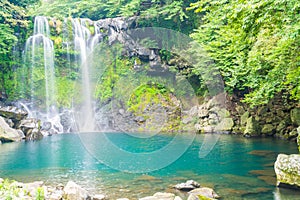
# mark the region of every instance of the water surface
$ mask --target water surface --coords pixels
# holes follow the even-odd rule
[[[26,182],[36,180],[41,180],[50,185],[55,185],[61,183],[65,184],[69,179],[74,181],[92,193],[103,193],[112,199],[124,197],[135,199],[163,191],[176,193],[185,199],[186,195],[172,189],[172,185],[191,179],[198,181],[201,185],[214,188],[219,195],[226,199],[295,199],[300,196],[299,192],[293,190],[279,189],[275,188],[275,177],[273,165],[279,153],[297,153],[296,144],[284,141],[269,138],[249,139],[233,135],[221,135],[217,143],[209,154],[204,158],[199,158],[199,150],[204,139],[204,135],[197,135],[193,142],[182,156],[170,165],[162,169],[147,173],[129,173],[112,169],[99,161],[94,155],[89,153],[83,144],[78,134],[63,134],[47,137],[40,141],[4,144],[0,145],[0,177],[15,179]],[[138,153],[149,153],[154,152],[164,147],[172,141],[173,135],[158,135],[147,138],[138,138],[122,133],[106,133],[105,136],[117,147],[127,152]],[[84,135],[92,138],[100,145],[103,132]],[[107,152],[109,158],[119,159],[117,155]],[[164,161],[166,155],[161,155],[161,161]]]

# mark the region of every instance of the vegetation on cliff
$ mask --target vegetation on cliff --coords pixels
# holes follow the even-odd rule
[[[210,0],[197,1],[187,0],[166,1],[146,0],[118,1],[114,0],[106,1],[79,1],[75,0],[51,1],[25,0],[19,1],[1,0],[0,41],[1,91],[6,94],[12,99],[23,98],[22,94],[18,93],[20,79],[16,76],[19,72],[22,61],[21,53],[26,39],[31,34],[32,24],[32,18],[37,15],[43,15],[55,17],[56,21],[52,28],[52,36],[57,52],[55,64],[59,66],[60,75],[65,73],[68,69],[63,60],[66,55],[63,48],[59,47],[62,41],[61,34],[61,24],[64,17],[78,17],[96,20],[103,18],[123,16],[128,17],[137,16],[135,27],[154,26],[165,27],[188,34],[203,47],[223,77],[226,91],[237,96],[250,105],[254,106],[268,103],[274,96],[279,94],[283,99],[292,99],[296,101],[300,99],[300,66],[299,62],[300,30],[300,3],[296,0],[268,0],[258,1],[254,0],[242,1],[229,0],[224,1]],[[192,66],[186,65],[184,73],[189,79],[198,95],[204,95],[206,89],[201,81],[201,70],[198,65]],[[71,82],[79,76],[75,72],[67,76],[60,76],[56,81],[60,91],[67,91],[74,90]],[[105,100],[111,96],[111,82],[117,77],[108,75],[111,79],[106,80],[100,91],[96,92],[96,97]],[[137,60],[129,60],[123,57],[119,59],[118,65],[132,71],[131,65]],[[58,97],[61,105],[71,106],[66,97],[71,96],[66,92],[61,92]],[[175,58],[165,51],[160,51],[160,55],[164,62],[168,63]],[[203,52],[196,49],[190,49],[190,51],[197,51],[200,57]],[[183,66],[179,63],[175,63],[177,71]]]

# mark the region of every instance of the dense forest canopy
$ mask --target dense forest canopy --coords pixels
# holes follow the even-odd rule
[[[32,27],[32,19],[36,16],[41,15],[59,18],[70,17],[77,18],[88,18],[95,20],[110,17],[122,16],[127,17],[138,16],[137,26],[155,26],[168,28],[188,34],[201,45],[211,58],[224,79],[226,89],[229,93],[237,95],[252,106],[265,104],[276,95],[280,94],[283,98],[300,100],[300,55],[299,51],[300,41],[300,2],[296,0],[208,0],[195,1],[179,0],[174,1],[148,0],[110,0],[106,1],[100,0],[79,1],[75,0],[51,0],[47,1],[31,0],[0,0],[0,51],[1,81],[2,91],[13,98],[17,98],[15,72],[21,64],[21,52],[26,40],[30,35]],[[195,65],[188,70],[188,77],[197,77],[201,75],[201,70]],[[16,61],[16,52],[12,49],[18,49],[19,56]]]

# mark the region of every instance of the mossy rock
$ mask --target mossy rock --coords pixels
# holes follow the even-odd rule
[[[290,115],[292,123],[297,126],[300,126],[300,108],[295,108],[291,110]]]
[[[215,128],[216,131],[231,131],[234,125],[234,122],[232,118],[225,118],[221,120],[221,121]]]
[[[298,137],[297,138],[297,142],[299,151],[300,153],[300,125],[297,129]]]
[[[271,124],[265,124],[264,126],[263,124],[262,131],[261,130],[262,134],[269,135],[273,135],[275,132],[275,127]]]
[[[242,116],[241,114],[240,123],[243,127],[244,126],[247,124],[247,119],[248,119],[250,115],[248,111],[246,111]]]
[[[244,132],[244,136],[248,136],[252,137],[255,136],[259,136],[261,133],[261,128],[259,124],[254,118],[255,117],[250,116],[247,120],[246,128]]]

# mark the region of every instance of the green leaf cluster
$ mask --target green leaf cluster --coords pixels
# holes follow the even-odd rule
[[[199,42],[214,62],[216,67],[221,73],[224,80],[227,91],[233,92],[241,96],[245,101],[253,106],[266,103],[276,94],[281,93],[285,93],[295,99],[300,100],[299,89],[300,84],[299,80],[300,62],[299,46],[300,38],[300,4],[298,0],[206,0],[202,0],[191,4],[191,9],[193,9],[202,16],[202,23],[191,36],[194,39]]]

